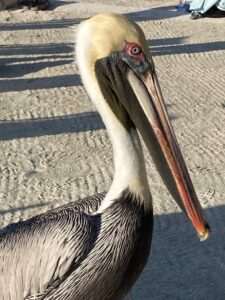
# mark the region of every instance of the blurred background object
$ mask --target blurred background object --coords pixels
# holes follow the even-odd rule
[[[36,11],[39,10],[44,10],[48,9],[50,5],[50,1],[48,0],[0,0],[0,10],[3,10],[15,8],[19,8]]]
[[[179,5],[177,7],[177,11],[184,12],[188,12],[189,10],[189,2],[191,1],[184,0],[180,0],[179,3]]]
[[[0,10],[3,10],[11,8],[16,8],[14,7],[18,6],[18,0],[0,0]]]
[[[189,1],[191,14],[192,19],[195,19],[203,17],[206,13],[210,15],[210,11],[212,10],[214,18],[215,17],[219,17],[223,16],[223,12],[225,12],[225,0],[191,0]],[[222,11],[222,15],[219,11],[217,15],[215,13],[217,10]]]

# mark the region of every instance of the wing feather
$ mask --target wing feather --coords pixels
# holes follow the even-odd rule
[[[97,228],[93,218],[84,212],[92,210],[85,201],[77,205],[71,203],[47,213],[19,223],[11,225],[0,233],[0,299],[5,300],[42,299],[48,292],[57,287],[79,264],[91,249],[95,240]],[[94,200],[94,209],[97,209],[104,195]]]

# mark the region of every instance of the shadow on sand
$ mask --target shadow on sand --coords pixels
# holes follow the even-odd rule
[[[49,9],[49,10],[53,10],[61,6],[69,5],[71,4],[75,5],[74,4],[79,2],[72,0],[71,1],[67,0],[66,1],[60,0],[55,0],[53,1],[52,1],[50,6]]]
[[[157,7],[140,11],[133,12],[124,14],[126,16],[130,19],[136,22],[146,21],[151,20],[159,20],[173,18],[177,17],[182,15],[183,13],[177,11],[176,9],[176,5],[171,5],[173,6],[165,6]]]
[[[45,55],[51,55],[47,57],[52,57],[52,55],[55,55],[55,57],[59,57],[61,53],[62,54],[70,54],[72,53],[74,48],[74,44],[72,43],[51,43],[49,44],[36,44],[30,45],[16,44],[8,46],[1,46],[0,52],[0,56],[18,56],[19,59],[19,56],[32,55],[38,55],[37,58],[44,54]],[[14,59],[18,58],[13,57],[12,59],[15,60],[12,62],[18,62]],[[2,62],[4,58],[1,58],[0,62]],[[34,58],[32,57],[31,56],[30,60]],[[9,58],[7,57],[7,59],[11,59]]]
[[[72,63],[74,59],[74,50],[73,45],[68,43],[63,44],[52,44],[26,45],[21,45],[3,46],[0,50],[0,77],[5,78],[0,81],[0,92],[17,91],[40,88],[56,87],[58,82],[58,86],[64,86],[59,81],[59,76],[53,77],[44,77],[44,85],[42,79],[43,78],[21,79],[13,79],[9,81],[6,79],[11,78],[23,77],[24,75],[37,72],[43,69],[50,68]],[[73,80],[70,80],[72,85],[80,82],[75,74]],[[65,86],[68,86],[68,79],[65,75]],[[53,78],[56,84],[53,86]],[[39,81],[40,87],[36,86]]]
[[[24,206],[26,207],[20,207],[12,208],[5,210],[1,210],[0,208],[0,216],[10,213],[11,214],[15,213],[19,211],[23,211],[31,209],[43,207],[49,205],[49,202],[45,203],[38,203],[30,205]]]
[[[78,75],[61,75],[48,77],[26,78],[19,78],[25,75],[37,72],[41,70],[68,64],[72,63],[74,59],[74,45],[67,43],[60,43],[58,44],[23,45],[19,45],[5,46],[0,49],[0,70],[1,68],[0,77],[3,78],[0,82],[0,92],[5,92],[20,91],[36,89],[45,89],[59,87],[65,87],[78,85],[82,84]]]
[[[49,29],[53,29],[69,27],[80,23],[80,22],[85,19],[82,18],[76,18],[72,19],[67,19],[51,20],[35,22],[14,23],[9,22],[11,23],[8,24],[4,23],[0,23],[0,27],[1,31],[6,31],[29,30],[34,30]]]
[[[97,130],[105,128],[100,116],[97,112],[88,112],[67,116],[57,117],[53,118],[39,119],[30,120],[12,121],[4,121],[0,122],[0,140],[9,140],[19,138],[37,137],[41,136],[61,134],[71,132],[69,133],[77,132],[90,131]]]
[[[4,80],[0,80],[0,93],[3,92],[21,91],[39,89],[47,89],[54,88],[67,87],[71,87],[77,85],[81,85],[81,81],[79,76],[75,74],[71,74],[73,75],[61,75],[48,77],[44,77],[28,79],[20,79]]]
[[[181,213],[174,213],[166,215],[158,215],[154,217],[155,224],[150,258],[146,267],[140,279],[136,284],[129,299],[140,299],[144,300],[151,299],[158,300],[167,299],[180,300],[182,299],[187,300],[200,299],[208,300],[217,299],[222,300],[225,296],[225,241],[224,237],[225,229],[225,205],[206,209],[207,219],[211,227],[211,235],[207,241],[200,242],[195,233],[192,226],[185,215]]]
[[[34,73],[39,71],[43,69],[59,66],[67,64],[72,63],[73,60],[66,60],[62,59],[64,60],[46,61],[27,63],[23,63],[14,65],[14,64],[9,65],[5,65],[2,69],[2,75],[6,78],[10,78],[21,77],[27,74]],[[8,90],[7,89],[6,85],[11,82],[7,82],[3,80],[1,82],[0,80],[0,84],[2,84],[6,87],[1,88],[2,91]],[[49,77],[46,77],[46,81],[48,81]],[[38,81],[39,78],[34,79]],[[23,81],[20,81],[20,86],[22,82]],[[32,82],[32,81],[33,80],[29,81]],[[41,84],[40,87],[41,89]]]
[[[151,52],[153,56],[171,55],[176,54],[183,54],[187,53],[188,54],[199,53],[210,52],[214,51],[225,50],[225,41],[209,42],[207,43],[185,44],[185,37],[175,37],[177,38],[156,39],[152,39],[147,41],[149,46],[150,46]]]

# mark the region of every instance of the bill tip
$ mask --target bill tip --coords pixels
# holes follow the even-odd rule
[[[200,239],[200,241],[205,241],[207,238],[208,240],[208,238],[210,234],[210,228],[208,224],[206,223],[204,232],[199,233],[198,235]]]

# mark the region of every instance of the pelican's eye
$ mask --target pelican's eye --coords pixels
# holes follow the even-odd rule
[[[131,52],[132,55],[136,55],[135,56],[140,54],[141,53],[141,49],[139,47],[135,46],[133,47],[132,47],[130,52]]]
[[[126,41],[125,44],[124,50],[128,55],[132,56],[136,56],[136,57],[140,55],[141,53],[142,55],[142,49],[140,45],[139,47],[139,45],[135,43],[129,42]]]
[[[136,71],[136,73],[141,74],[145,73],[151,66],[144,53],[141,46],[138,44],[133,42],[129,42],[125,41],[125,45],[123,50],[122,53],[122,60],[126,62],[126,63],[131,69]]]

